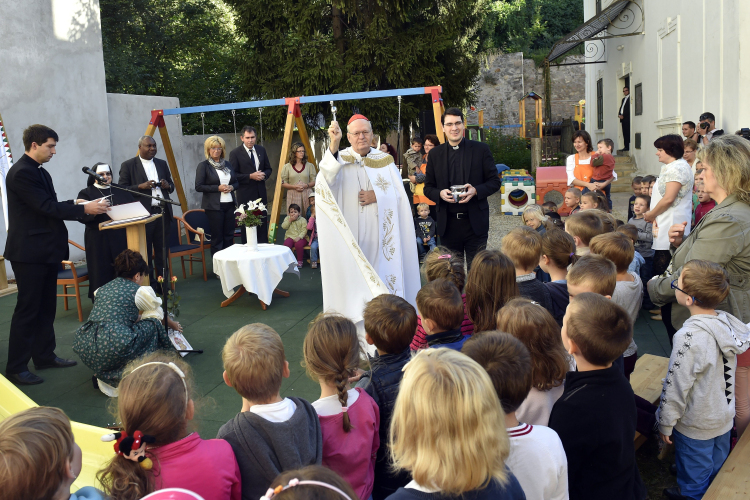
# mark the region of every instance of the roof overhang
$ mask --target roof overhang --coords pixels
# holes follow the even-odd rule
[[[592,55],[596,55],[596,60],[572,64],[587,64],[599,62],[603,62],[604,46],[603,39],[643,34],[642,28],[644,23],[643,16],[643,10],[637,1],[629,0],[617,0],[606,8],[570,33],[555,43],[547,57],[550,63],[588,41],[597,42],[602,45],[600,51],[597,46]],[[637,14],[640,14],[641,22],[636,31],[628,31],[636,21]],[[589,52],[592,52],[587,47],[586,58],[591,59]]]

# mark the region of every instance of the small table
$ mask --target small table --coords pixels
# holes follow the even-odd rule
[[[284,245],[264,244],[258,244],[258,251],[253,252],[249,251],[246,245],[236,244],[213,255],[213,268],[215,273],[219,275],[224,295],[228,298],[221,303],[221,307],[226,307],[246,292],[256,294],[260,301],[262,309],[266,310],[272,299],[274,293],[288,298],[289,293],[276,288],[284,273],[293,273],[299,275],[296,258],[290,249]],[[239,290],[233,291],[236,286],[240,286]]]

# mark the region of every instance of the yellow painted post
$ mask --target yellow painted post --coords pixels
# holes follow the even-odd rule
[[[299,112],[299,105],[293,99],[287,98],[289,105],[281,151],[279,167],[277,173],[277,177],[271,215],[271,219],[269,222],[269,232],[268,237],[269,243],[275,243],[276,233],[279,221],[282,192],[281,170],[285,164],[291,148],[293,133],[295,122],[295,112]]]
[[[483,127],[484,123],[484,110],[479,110],[478,113],[478,124],[480,128]]]
[[[305,124],[303,119],[300,115],[299,117],[295,117],[295,121],[300,137],[302,143],[306,145],[306,147],[311,152],[308,156],[308,161],[314,165],[317,173],[318,169],[317,163],[312,150],[312,145],[310,141],[307,133]]]
[[[181,207],[183,213],[188,210],[187,202],[179,173],[168,133],[166,129],[166,124],[163,117],[163,110],[152,110],[152,117],[144,135],[153,138],[158,127],[167,160]]]
[[[519,111],[520,133],[520,138],[526,138],[525,125],[525,99],[522,99],[519,103]]]
[[[184,213],[188,211],[188,206],[179,171],[176,162],[167,129],[165,124],[161,127],[159,127],[159,131],[165,153],[175,187],[181,207],[182,212]]]

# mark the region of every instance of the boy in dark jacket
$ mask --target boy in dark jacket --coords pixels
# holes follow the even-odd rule
[[[635,459],[634,437],[636,430],[636,408],[632,388],[613,361],[621,356],[632,340],[632,321],[624,309],[602,295],[588,292],[576,295],[572,298],[563,321],[561,335],[565,348],[575,358],[577,370],[566,375],[564,392],[553,407],[548,426],[557,432],[563,444],[568,462],[569,496],[571,500],[589,499],[628,500],[641,500],[646,498],[646,490],[639,473]]]
[[[536,302],[553,314],[550,294],[547,288],[536,276],[535,269],[539,263],[542,253],[542,240],[538,232],[526,226],[515,228],[501,239],[502,252],[513,262],[515,268],[517,285],[521,296]]]
[[[233,448],[241,473],[243,500],[256,500],[265,494],[272,481],[282,472],[314,464],[321,465],[323,443],[319,419],[315,410],[309,402],[298,398],[280,398],[281,380],[290,376],[288,363],[285,358],[283,343],[278,333],[265,324],[255,323],[241,328],[228,339],[222,352],[225,383],[236,390],[242,397],[242,411],[219,429],[217,438],[226,440]]]
[[[395,473],[390,469],[389,448],[389,430],[394,406],[403,374],[402,370],[411,357],[410,345],[417,327],[417,314],[415,309],[404,299],[395,295],[383,294],[372,299],[365,307],[363,317],[367,343],[376,347],[377,351],[376,355],[370,358],[371,370],[363,375],[356,387],[362,387],[378,404],[380,411],[380,446],[377,453],[374,486],[372,496],[374,500],[384,499],[411,481],[410,475],[404,471]]]

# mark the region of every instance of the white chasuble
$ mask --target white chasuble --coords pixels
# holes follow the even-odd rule
[[[391,156],[373,148],[363,158],[350,147],[339,152],[338,159],[327,149],[320,165],[320,171],[316,181],[316,217],[321,265],[324,311],[337,312],[357,323],[362,340],[364,336],[362,325],[363,308],[373,297],[385,293],[401,296],[416,308],[416,295],[421,285],[414,227],[410,203],[403,186],[403,182]],[[359,201],[359,190],[374,190],[376,202],[362,207]]]

